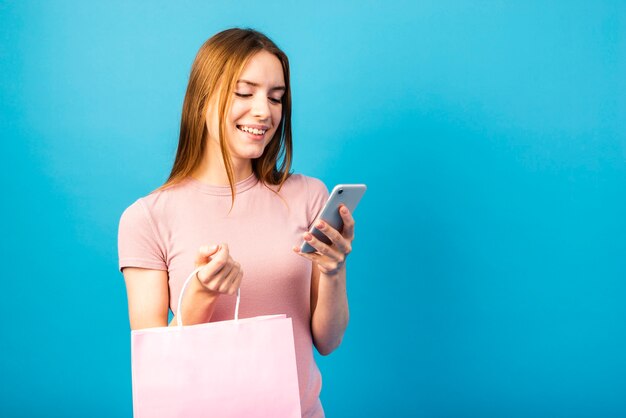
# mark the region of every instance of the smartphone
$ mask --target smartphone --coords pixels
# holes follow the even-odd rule
[[[330,245],[331,241],[324,233],[320,231],[314,226],[320,219],[324,221],[335,229],[341,232],[343,225],[343,221],[339,213],[339,206],[343,204],[353,213],[357,205],[367,189],[366,185],[362,184],[339,184],[333,189],[326,203],[318,216],[314,222],[309,232],[321,241]],[[304,240],[301,246],[300,251],[304,253],[314,253],[316,250]]]

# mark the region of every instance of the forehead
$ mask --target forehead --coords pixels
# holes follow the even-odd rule
[[[264,50],[258,52],[251,57],[246,64],[239,78],[240,79],[244,79],[263,86],[270,87],[281,86],[285,84],[283,70],[280,60],[273,54]]]

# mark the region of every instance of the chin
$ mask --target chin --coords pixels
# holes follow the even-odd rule
[[[244,149],[236,150],[234,154],[239,158],[246,159],[256,159],[262,156],[265,149],[265,146],[261,147],[263,148],[251,150],[252,149]]]

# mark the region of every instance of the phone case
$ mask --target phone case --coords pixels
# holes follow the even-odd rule
[[[357,205],[365,192],[367,188],[365,184],[342,184],[335,186],[321,212],[313,223],[313,225],[320,219],[324,220],[329,225],[341,232],[343,226],[343,222],[338,210],[340,205],[343,204],[353,213]],[[312,226],[309,232],[321,241],[327,244],[331,243],[330,239],[322,232]],[[303,240],[300,250],[305,253],[314,253],[316,249]]]

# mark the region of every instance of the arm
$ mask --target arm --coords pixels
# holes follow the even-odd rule
[[[215,305],[220,293],[233,294],[239,286],[243,274],[238,263],[234,262],[228,253],[228,248],[225,244],[211,249],[206,246],[199,248],[196,259],[196,266],[206,265],[191,282],[183,296],[182,311],[185,325],[204,323],[209,322],[213,313]],[[167,322],[169,306],[169,292],[168,277],[166,271],[127,267],[123,271],[127,289],[130,325],[132,330],[154,327],[168,326]],[[169,325],[176,325],[177,319],[175,315]]]
[[[354,237],[354,221],[346,206],[341,206],[340,212],[344,225],[341,233],[337,231],[322,221],[317,221],[316,227],[330,238],[332,245],[327,245],[308,232],[304,233],[304,239],[318,251],[316,253],[310,254],[300,252],[298,247],[293,248],[295,252],[313,262],[311,282],[311,328],[314,343],[320,354],[327,355],[336,349],[340,344],[348,324],[349,314],[346,285],[346,268],[345,263],[347,255],[351,252],[351,244]]]
[[[169,307],[169,293],[167,272],[158,270],[135,268],[124,268],[123,272],[127,290],[130,325],[132,330],[154,327],[161,327],[168,326],[167,322]],[[210,320],[218,295],[209,293],[198,280],[193,280],[188,287],[183,298],[182,311],[185,325],[204,323]],[[176,325],[176,316],[169,325]]]
[[[321,355],[328,355],[340,345],[349,320],[349,311],[346,287],[346,271],[345,266],[335,275],[322,274],[316,263],[313,263],[311,283],[311,307],[312,313],[311,326],[314,344]]]

